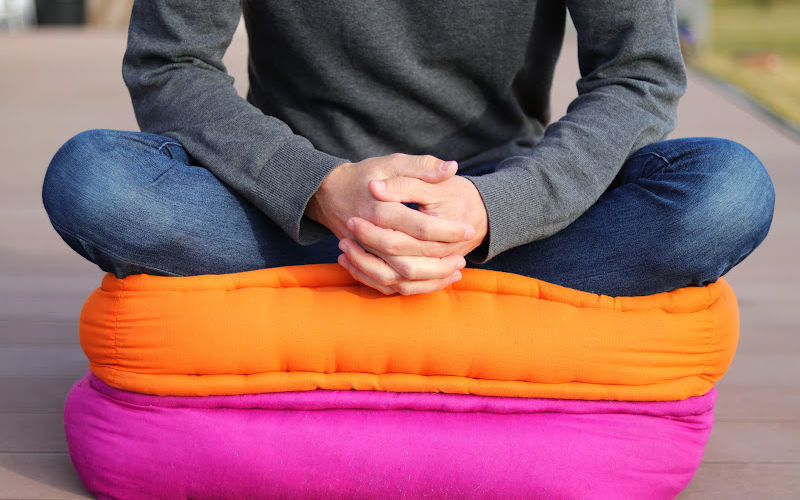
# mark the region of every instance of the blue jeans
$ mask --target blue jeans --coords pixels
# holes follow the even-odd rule
[[[610,187],[591,208],[564,230],[548,238],[511,249],[476,267],[522,274],[581,290],[612,295],[642,295],[713,282],[747,256],[766,237],[772,218],[775,194],[769,177],[760,161],[745,147],[722,139],[696,138],[657,142],[638,151],[627,160]],[[336,261],[339,252],[334,236],[312,246],[300,247],[257,209],[218,180],[209,170],[195,165],[179,143],[167,137],[143,133],[97,130],[82,133],[67,142],[55,155],[44,178],[43,201],[55,229],[72,248],[105,271],[121,276],[142,273],[173,276],[228,273],[271,267]]]

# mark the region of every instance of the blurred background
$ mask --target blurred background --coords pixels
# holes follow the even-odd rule
[[[78,343],[77,326],[82,301],[99,284],[102,272],[70,250],[51,228],[40,199],[41,184],[48,162],[68,138],[88,128],[138,129],[120,70],[132,0],[0,0],[0,498],[59,499],[88,497],[70,463],[62,426],[63,401],[72,384],[85,373],[88,366]],[[681,42],[690,69],[688,90],[678,109],[678,125],[671,137],[718,136],[738,141],[753,150],[770,171],[778,194],[771,234],[756,252],[726,276],[739,297],[742,330],[736,359],[719,385],[716,421],[701,467],[681,499],[734,498],[800,498],[800,264],[800,107],[800,0],[678,0]],[[568,33],[553,85],[553,116],[559,117],[576,94],[577,65],[575,33]],[[224,60],[240,94],[247,90],[247,38],[241,25]]]
[[[83,25],[96,27],[126,29],[133,0],[0,0],[0,26],[9,29],[22,29],[26,27],[38,25]]]
[[[686,60],[692,68],[742,91],[764,107],[766,111],[796,130],[800,127],[800,0],[679,0],[679,28]]]

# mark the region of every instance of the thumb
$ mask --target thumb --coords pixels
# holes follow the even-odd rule
[[[429,183],[437,183],[442,182],[454,176],[459,168],[455,161],[443,161],[431,155],[420,155],[416,156],[402,155],[398,155],[392,166],[394,176],[398,176],[416,178]]]

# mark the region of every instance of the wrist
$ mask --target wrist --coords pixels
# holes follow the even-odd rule
[[[471,214],[467,222],[471,224],[475,230],[475,234],[472,240],[477,248],[487,239],[488,231],[488,213],[482,197],[476,186],[467,179],[461,178],[467,181],[463,183],[469,194]]]
[[[337,190],[338,180],[342,172],[351,163],[344,163],[335,167],[324,179],[317,190],[310,198],[305,211],[305,215],[311,219],[331,229],[328,216],[330,204],[334,194]]]

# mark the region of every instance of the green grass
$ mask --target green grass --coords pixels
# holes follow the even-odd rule
[[[697,55],[690,62],[705,71],[728,81],[748,93],[770,110],[796,125],[800,125],[800,0],[766,1],[726,1],[718,0],[712,4],[712,21],[711,44],[709,49]],[[744,64],[744,56],[755,53],[773,53],[780,59],[780,69],[776,71]]]

